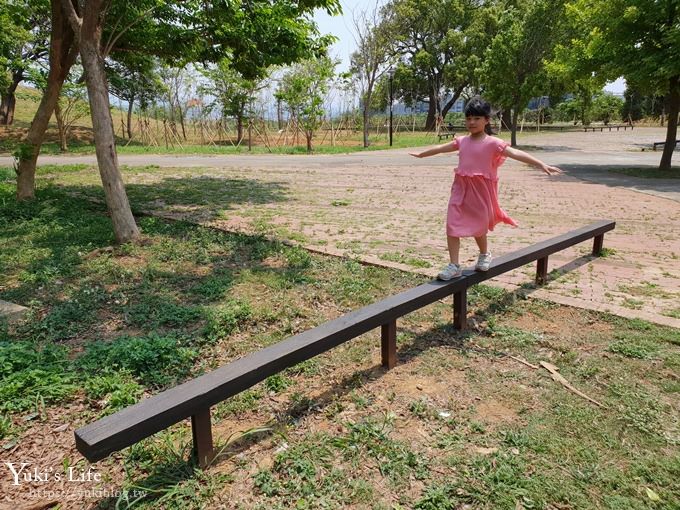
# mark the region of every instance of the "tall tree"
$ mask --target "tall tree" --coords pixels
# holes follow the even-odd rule
[[[394,49],[406,66],[411,68],[410,75],[421,82],[411,90],[424,90],[429,109],[425,129],[434,129],[438,117],[443,119],[462,93],[475,79],[474,71],[481,63],[482,55],[495,31],[495,19],[491,2],[476,0],[445,0],[434,2],[427,0],[392,0],[383,7],[385,20],[384,29],[393,39]],[[403,98],[409,91],[401,89],[399,96]],[[402,80],[395,80],[395,84],[400,85]]]
[[[231,2],[196,0],[182,1],[142,0],[132,3],[119,0],[92,0],[84,3],[76,0],[51,0],[53,11],[60,6],[77,43],[85,74],[94,131],[96,152],[108,208],[110,213],[117,242],[125,242],[138,236],[139,232],[133,218],[118,166],[113,126],[109,108],[108,89],[103,63],[112,51],[140,51],[178,61],[215,61],[228,55],[235,68],[245,74],[256,72],[272,64],[293,61],[319,49],[318,31],[308,15],[315,7],[323,7],[332,14],[340,11],[338,0],[251,0],[247,2]],[[35,163],[44,132],[44,128],[29,150],[19,152],[18,198],[33,196]]]
[[[62,6],[77,40],[82,64],[84,69],[92,120],[97,160],[108,210],[111,217],[116,242],[122,243],[136,238],[139,234],[127,197],[118,164],[113,123],[110,111],[109,95],[104,66],[104,60],[107,55],[107,48],[102,42],[102,31],[105,18],[103,11],[107,3],[103,0],[92,0],[84,4],[81,14],[77,11],[71,0],[62,0]]]
[[[501,16],[498,31],[485,54],[485,59],[481,68],[481,81],[485,84],[484,95],[494,103],[512,111],[511,124],[511,146],[517,146],[516,135],[518,119],[532,97],[550,93],[545,62],[552,57],[555,46],[561,36],[560,20],[564,9],[564,0],[520,0],[508,2]]]
[[[15,93],[19,84],[28,77],[30,67],[36,63],[45,60],[49,52],[48,45],[50,29],[50,8],[48,0],[5,0],[0,3],[0,55],[0,125],[9,125],[13,123],[16,100]]]
[[[381,12],[377,3],[368,10],[353,14],[354,39],[358,49],[351,56],[351,71],[358,83],[363,117],[363,147],[369,147],[369,114],[372,102],[372,98],[377,81],[389,69],[389,65],[392,58],[390,50],[390,40],[383,27],[380,16]]]
[[[666,95],[668,119],[665,145],[659,166],[660,170],[670,170],[677,135],[678,119],[680,112],[680,3],[676,0],[572,0],[567,3],[567,18],[575,35],[570,44],[561,45],[558,49],[557,58],[577,72],[584,75],[593,74],[603,80],[611,81],[621,76],[638,91],[649,95]]]

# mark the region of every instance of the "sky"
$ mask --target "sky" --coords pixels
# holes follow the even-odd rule
[[[353,27],[352,16],[353,12],[359,13],[364,10],[372,9],[375,4],[375,0],[340,0],[342,7],[344,13],[340,16],[329,16],[324,10],[317,10],[314,17],[321,33],[335,35],[339,40],[333,46],[331,50],[331,56],[340,59],[341,61],[337,68],[338,73],[349,69],[349,56],[355,50],[356,46],[355,40],[353,34]],[[618,94],[622,94],[625,88],[625,82],[622,77],[605,86],[605,90]],[[386,3],[384,0],[380,0],[380,4]]]

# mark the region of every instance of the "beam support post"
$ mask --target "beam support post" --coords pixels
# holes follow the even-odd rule
[[[536,276],[535,280],[536,284],[540,286],[545,284],[547,282],[548,264],[548,256],[536,260],[537,262]]]
[[[396,364],[396,319],[395,319],[381,326],[381,346],[382,366],[388,369],[392,369]]]
[[[593,253],[592,251],[593,256],[600,256],[603,248],[604,234],[601,234],[594,237],[593,248]]]
[[[191,416],[193,444],[193,454],[200,468],[205,469],[213,459],[215,454],[214,450],[211,425],[210,407]]]
[[[461,331],[467,329],[467,288],[453,294],[453,324],[454,328]]]

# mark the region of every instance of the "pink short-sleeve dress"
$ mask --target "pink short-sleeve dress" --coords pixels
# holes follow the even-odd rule
[[[498,138],[489,135],[479,141],[466,136],[454,139],[459,149],[459,163],[455,171],[447,213],[447,235],[453,237],[479,237],[494,229],[495,225],[502,222],[517,227],[517,222],[508,215],[500,206],[498,200],[498,168],[506,159],[502,151],[510,144]]]

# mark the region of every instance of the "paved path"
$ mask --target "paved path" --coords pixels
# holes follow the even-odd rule
[[[159,214],[184,217],[223,228],[248,232],[263,231],[298,240],[310,248],[329,253],[357,256],[367,261],[434,275],[446,258],[443,222],[453,168],[458,156],[447,155],[415,160],[404,149],[336,155],[287,156],[261,155],[199,156],[120,155],[120,163],[131,166],[158,165],[160,170],[126,172],[125,179],[138,204]],[[680,179],[639,179],[609,172],[616,167],[657,166],[662,153],[640,150],[663,138],[663,129],[637,129],[633,132],[591,133],[544,133],[519,136],[520,145],[543,160],[564,167],[565,175],[551,178],[509,159],[502,169],[500,194],[503,207],[521,223],[518,229],[500,227],[490,235],[493,252],[504,253],[600,219],[616,219],[617,230],[605,236],[605,246],[612,250],[607,257],[594,260],[587,257],[590,247],[583,245],[552,256],[549,268],[556,278],[547,287],[531,291],[535,296],[570,305],[616,313],[680,327]],[[533,267],[525,267],[496,279],[502,285],[513,288],[533,280]],[[68,157],[41,157],[41,163],[95,163],[94,156]],[[265,201],[250,192],[236,196],[234,189],[245,184],[267,190]],[[474,242],[465,242],[461,250],[465,263],[474,263]],[[179,188],[199,195],[203,201],[175,199]],[[96,174],[72,175],[75,180],[96,184]],[[674,162],[680,165],[680,152]]]

